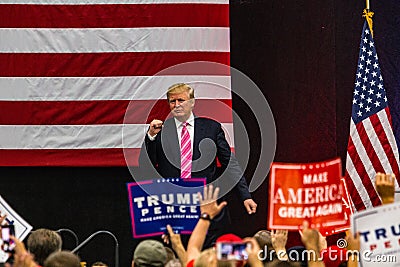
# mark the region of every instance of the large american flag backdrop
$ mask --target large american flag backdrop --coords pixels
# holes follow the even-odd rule
[[[152,78],[152,86],[148,88],[144,85],[147,80],[166,68],[185,62],[208,61],[229,65],[230,52],[229,41],[229,0],[88,0],[31,0],[4,0],[0,5],[0,111],[0,166],[126,166],[123,149],[131,152],[129,165],[137,165],[137,157],[149,120],[166,116],[168,111],[165,99],[165,91],[172,83],[197,81],[194,86],[196,90],[196,109],[198,113],[210,112],[211,98],[230,108],[216,111],[208,116],[222,121],[228,134],[232,134],[231,96],[229,71],[215,71],[211,69],[187,69],[186,73],[165,73]],[[124,120],[128,104],[130,108],[129,120]],[[200,81],[221,85],[212,87],[208,86]],[[130,137],[122,141],[122,127],[125,135]]]
[[[390,112],[383,81],[378,61],[378,57],[371,32],[368,25],[367,21],[365,21],[362,34],[360,48],[353,98],[352,113],[350,125],[350,134],[347,151],[346,170],[345,176],[351,198],[355,209],[360,210],[380,205],[381,201],[374,187],[374,180],[376,172],[394,173],[397,179],[396,184],[396,188],[398,188],[400,179],[399,170],[399,156],[398,149],[393,132]]]

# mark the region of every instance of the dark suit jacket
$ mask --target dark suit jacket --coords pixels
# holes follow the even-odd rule
[[[230,147],[226,139],[220,123],[210,119],[205,118],[195,117],[192,159],[192,177],[207,177],[207,183],[214,182],[214,185],[220,187],[222,192],[231,188],[235,188],[241,200],[243,200],[251,198],[245,178],[236,158],[231,152]],[[139,161],[140,168],[146,170],[143,179],[149,179],[159,177],[169,178],[170,177],[180,177],[180,149],[176,126],[173,118],[165,121],[164,126],[154,141],[150,141],[146,134],[145,141],[140,154]],[[216,182],[217,176],[217,171],[216,156],[221,164],[223,175]],[[148,172],[152,169],[157,169],[158,176],[154,173]]]
[[[207,178],[207,183],[213,182],[214,186],[220,187],[220,197],[224,198],[221,193],[230,191],[233,187],[242,201],[251,198],[246,181],[236,158],[231,152],[230,147],[226,139],[220,123],[210,119],[195,117],[192,159],[192,177]],[[155,140],[151,142],[146,133],[145,141],[141,150],[139,161],[139,166],[141,170],[141,179],[168,178],[180,177],[180,149],[176,126],[174,119],[165,120],[163,129],[157,135]],[[224,208],[218,216],[214,218],[208,230],[203,249],[208,248],[213,246],[217,238],[223,234],[230,232],[230,218],[228,209]],[[222,174],[218,179],[216,156],[221,164]]]

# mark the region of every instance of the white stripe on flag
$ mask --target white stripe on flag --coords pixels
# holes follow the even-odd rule
[[[24,125],[0,125],[0,149],[79,149],[102,148],[141,148],[148,125],[144,124],[137,124],[115,125],[109,124],[107,125],[32,125],[28,126]],[[229,135],[233,135],[233,123],[228,123],[223,125]],[[122,134],[124,137],[122,141]]]
[[[351,118],[350,131],[350,135],[353,141],[356,150],[368,175],[369,179],[371,179],[375,176],[376,172],[368,156],[364,146],[361,140],[353,120]]]
[[[381,123],[385,133],[387,137],[387,140],[389,144],[392,149],[394,156],[396,160],[396,164],[400,163],[399,158],[399,153],[397,145],[394,134],[392,130],[392,127],[389,122],[389,119],[385,110],[381,110],[381,111],[377,113],[377,115]],[[397,179],[395,179],[395,182],[396,190],[400,190],[400,186]],[[383,162],[384,165],[388,164],[391,168],[389,161],[386,159],[387,160]],[[385,152],[385,156],[387,157],[387,155]],[[394,173],[392,170],[390,173]]]
[[[393,173],[392,169],[389,162],[386,154],[383,148],[379,138],[376,133],[372,124],[371,123],[370,119],[366,119],[362,121],[362,122],[368,135],[368,137],[379,160],[379,161],[384,169],[385,174],[386,173]]]
[[[347,152],[346,165],[346,169],[350,177],[353,181],[354,185],[360,196],[366,208],[368,208],[373,207],[372,203],[368,194],[362,182],[361,178],[360,178],[352,161],[349,154]]]
[[[147,52],[170,51],[200,51],[229,52],[229,28],[223,28],[211,27],[207,28],[195,27],[168,27],[166,28],[159,27],[155,28],[136,28],[76,29],[41,29],[30,28],[26,29],[12,28],[0,29],[0,35],[2,39],[0,43],[0,52],[7,53],[81,53],[104,52]]]
[[[19,0],[1,0],[0,4],[33,4],[44,5],[48,4],[52,5],[56,4],[69,5],[75,5],[79,4],[83,5],[88,4],[184,4],[188,3],[197,4],[229,4],[229,0],[109,0],[111,1],[105,0],[67,0],[69,1],[61,0]]]
[[[185,76],[136,76],[114,77],[21,77],[0,77],[0,88],[7,88],[7,90],[0,90],[0,100],[21,101],[52,101],[85,100],[148,100],[165,99],[166,86],[181,82],[185,82],[190,84],[196,89],[196,99],[231,99],[231,83],[230,76]]]
[[[381,110],[381,111],[377,113],[377,115],[381,123],[386,135],[388,139],[388,141],[392,149],[397,162],[400,162],[399,159],[399,153],[396,141],[395,142],[395,137],[392,130],[392,127],[389,122],[389,118],[387,116],[387,112],[386,114],[385,110]]]

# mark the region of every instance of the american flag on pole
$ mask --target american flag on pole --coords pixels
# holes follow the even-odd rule
[[[151,89],[142,86],[148,79],[163,70],[181,63],[196,61],[208,61],[228,65],[230,57],[229,34],[229,0],[56,0],[3,0],[0,4],[0,114],[0,166],[126,166],[123,149],[131,150],[133,156],[127,165],[135,165],[147,125],[152,116],[168,113],[165,97],[166,88],[175,83],[199,81],[196,87],[196,109],[210,111],[209,105],[212,98],[231,108],[231,92],[204,85],[201,81],[211,82],[230,89],[230,73],[209,71],[190,72],[179,75],[164,74],[153,77]],[[222,113],[217,110],[214,118],[219,119],[231,135],[233,130],[231,109]],[[125,114],[128,104],[131,108],[130,118],[126,126]],[[129,137],[128,142],[122,143],[122,126]]]
[[[346,169],[346,173],[345,177],[351,199],[356,210],[361,210],[380,205],[381,201],[374,187],[374,179],[377,172],[390,173],[394,173],[397,179],[396,184],[397,189],[399,185],[399,156],[398,149],[393,132],[392,127],[391,117],[383,81],[378,61],[378,57],[374,43],[373,37],[367,21],[365,21],[362,34],[359,55],[353,98],[352,113],[350,125],[350,133],[347,151]]]

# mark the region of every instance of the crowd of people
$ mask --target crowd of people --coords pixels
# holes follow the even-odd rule
[[[10,253],[10,259],[3,265],[6,267],[42,267],[82,267],[82,263],[79,256],[69,251],[62,250],[62,240],[60,235],[55,231],[48,229],[40,228],[30,233],[28,238],[26,241],[26,245],[14,236],[10,237],[15,245],[13,253]],[[108,265],[99,261],[92,264],[91,267],[108,267]],[[5,218],[6,217],[1,217],[1,223]]]
[[[204,241],[211,221],[226,206],[226,202],[217,203],[219,189],[211,185],[204,188],[203,194],[198,196],[201,204],[200,209],[201,214],[208,214],[209,218],[200,218],[190,238],[186,250],[179,235],[174,232],[171,226],[167,226],[168,234],[163,235],[164,244],[154,240],[144,240],[136,248],[131,266],[185,266],[189,267],[224,266],[246,266],[261,267],[284,266],[337,267],[346,266],[353,267],[358,266],[361,241],[358,233],[354,234],[347,230],[346,234],[347,248],[342,248],[335,245],[327,246],[326,238],[316,229],[311,229],[306,220],[301,227],[300,234],[303,246],[287,247],[288,230],[260,230],[251,237],[241,238],[233,233],[223,235],[218,238],[214,247],[204,249]],[[377,192],[381,198],[383,204],[394,203],[395,177],[391,174],[378,173],[375,180]],[[241,243],[246,243],[246,257],[238,258],[232,254],[232,258],[221,257],[218,244],[226,242],[234,244]],[[168,253],[166,244],[171,247],[174,253]]]
[[[215,246],[208,248],[204,248],[204,241],[212,220],[221,212],[226,205],[225,201],[218,203],[219,188],[210,185],[204,187],[203,194],[199,193],[200,205],[200,213],[209,215],[200,217],[189,239],[187,246],[183,245],[180,235],[174,232],[171,226],[167,225],[168,233],[162,236],[163,242],[152,239],[147,239],[140,242],[133,252],[132,267],[152,266],[157,267],[165,266],[176,267],[181,266],[194,267],[221,266],[233,267],[244,266],[258,267],[287,266],[308,266],[313,267],[328,266],[346,266],[353,267],[358,266],[359,253],[353,253],[360,250],[360,239],[358,234],[353,235],[350,231],[346,232],[347,247],[327,246],[326,238],[321,235],[317,229],[311,229],[306,220],[300,228],[301,240],[304,246],[299,246],[287,248],[288,230],[260,230],[251,237],[241,238],[233,233],[223,235],[217,238]],[[6,262],[6,267],[81,267],[81,260],[77,255],[69,251],[63,251],[61,237],[57,232],[47,229],[39,229],[30,233],[25,245],[15,237],[11,237],[15,244],[12,260],[13,264]],[[376,188],[384,204],[394,203],[394,176],[378,173],[376,177]],[[222,251],[220,244],[245,244],[244,251],[237,252]],[[95,262],[90,267],[108,266],[102,262]]]

